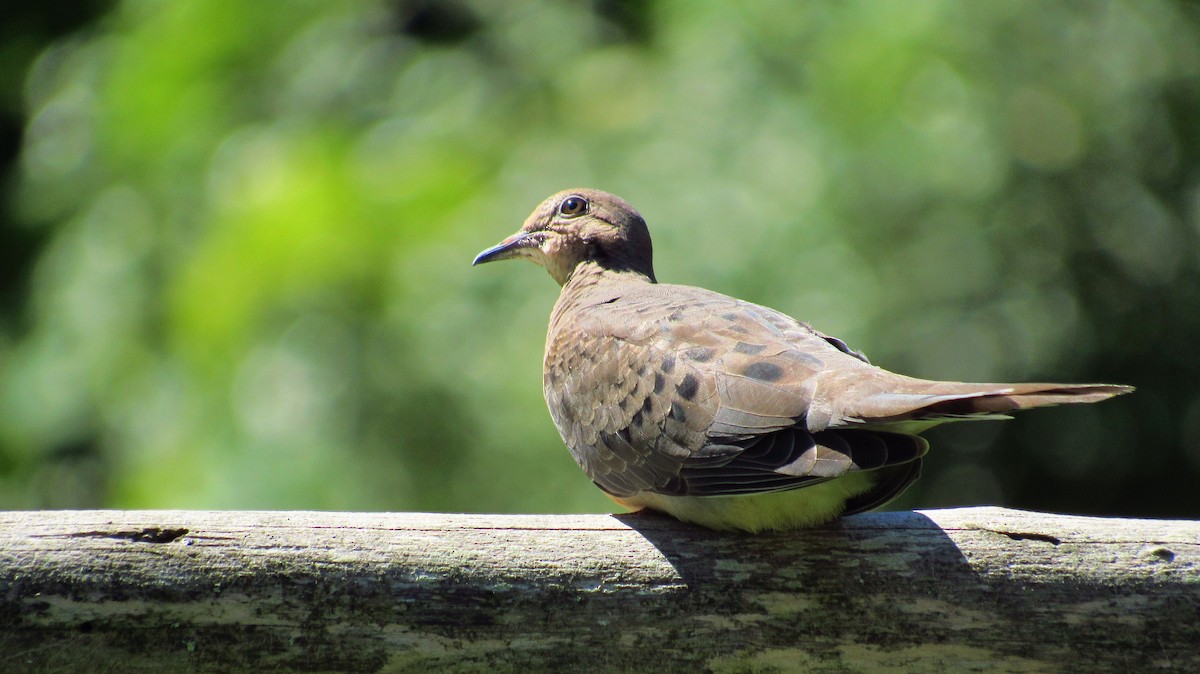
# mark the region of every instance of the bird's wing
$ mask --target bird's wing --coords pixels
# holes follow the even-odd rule
[[[923,439],[872,429],[810,429],[806,421],[819,375],[832,369],[873,368],[844,344],[772,310],[715,293],[685,286],[639,285],[592,304],[582,303],[549,334],[545,367],[545,393],[554,421],[579,464],[598,485],[616,496],[626,496],[645,490],[672,495],[732,495],[792,489],[860,470],[874,470],[916,461],[927,449]]]

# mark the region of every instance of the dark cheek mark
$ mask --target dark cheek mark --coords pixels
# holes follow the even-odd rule
[[[745,376],[768,382],[774,382],[781,378],[783,374],[783,369],[777,365],[767,362],[759,362],[752,363],[742,372]]]
[[[678,394],[684,399],[689,401],[694,398],[698,391],[698,382],[692,374],[687,374],[682,381],[676,388]]]

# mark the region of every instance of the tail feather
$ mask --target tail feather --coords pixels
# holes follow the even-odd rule
[[[843,410],[843,419],[855,423],[877,424],[910,421],[944,421],[978,418],[1005,418],[1005,413],[1021,409],[1064,404],[1082,404],[1098,402],[1134,390],[1130,386],[1099,384],[1070,385],[1042,383],[1020,384],[980,384],[910,380],[914,383],[902,392],[870,393],[855,400]]]

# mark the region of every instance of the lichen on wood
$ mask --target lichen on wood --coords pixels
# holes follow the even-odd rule
[[[992,508],[861,514],[806,531],[758,536],[710,532],[653,515],[536,516],[280,512],[56,511],[0,513],[0,671],[477,671],[481,670],[698,671],[1200,671],[1200,522],[1067,517]]]

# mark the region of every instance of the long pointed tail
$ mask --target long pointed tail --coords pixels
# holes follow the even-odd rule
[[[977,418],[1001,418],[1008,412],[1020,409],[1065,404],[1080,404],[1097,402],[1132,391],[1132,386],[1101,384],[1085,384],[1077,385],[1046,383],[1003,384],[940,382],[904,378],[902,384],[887,391],[869,393],[855,399],[841,410],[843,419],[850,422],[874,424],[910,421],[942,421]]]

